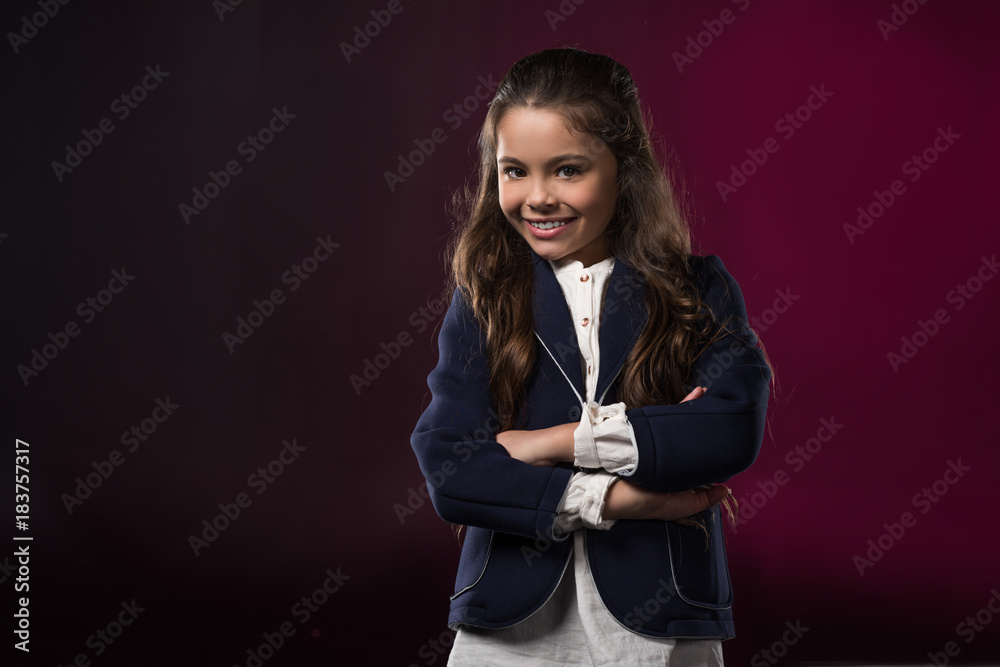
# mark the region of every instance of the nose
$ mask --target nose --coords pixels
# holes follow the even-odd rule
[[[535,179],[532,184],[526,202],[529,207],[538,209],[547,207],[553,205],[556,200],[547,183],[544,179]]]

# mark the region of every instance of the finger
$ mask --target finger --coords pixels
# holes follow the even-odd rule
[[[704,395],[706,391],[706,389],[702,387],[697,387],[689,393],[684,399],[682,399],[681,403],[698,398]]]
[[[713,484],[708,491],[708,494],[711,501],[711,505],[715,505],[716,503],[720,502],[731,494],[731,492],[729,488],[722,484]]]
[[[720,484],[718,485],[713,485],[707,488],[694,489],[693,491],[696,497],[696,503],[697,509],[692,513],[697,513],[709,509],[720,502],[729,495],[729,489],[725,486]]]

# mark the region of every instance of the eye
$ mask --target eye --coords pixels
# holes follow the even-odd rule
[[[571,177],[579,175],[583,171],[575,166],[570,165],[566,165],[558,168],[557,174],[562,174],[567,177]]]
[[[524,174],[523,170],[517,167],[507,167],[502,170],[502,174],[510,178],[521,178]]]

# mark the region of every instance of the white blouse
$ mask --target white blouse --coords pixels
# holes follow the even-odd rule
[[[593,472],[578,472],[573,476],[560,504],[555,524],[555,534],[567,534],[581,527],[609,529],[615,522],[602,520],[604,499],[611,484],[619,478],[615,473],[630,474],[635,468],[638,452],[631,426],[625,416],[625,403],[619,403],[602,407],[594,401],[600,360],[599,331],[601,310],[615,259],[611,257],[587,268],[579,261],[549,261],[566,298],[577,335],[583,375],[585,379],[587,409],[581,409],[581,422],[575,432],[575,466],[599,471]]]
[[[601,407],[595,401],[599,362],[599,330],[601,310],[615,261],[612,257],[587,267],[577,260],[549,261],[565,296],[577,334],[586,393],[580,424],[575,431],[575,466],[596,471],[574,473],[560,504],[554,527],[555,535],[574,536],[574,554],[553,594],[537,612],[512,627],[494,630],[461,625],[458,630],[448,666],[489,666],[646,665],[723,667],[720,639],[667,639],[642,636],[621,625],[603,604],[590,571],[583,528],[608,530],[616,521],[602,519],[606,493],[612,483],[634,471],[638,454],[631,426],[626,419],[624,402]]]

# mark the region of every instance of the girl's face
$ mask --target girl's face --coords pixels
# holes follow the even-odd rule
[[[540,257],[550,260],[568,259],[580,261],[587,267],[608,257],[605,232],[614,212],[617,194],[617,161],[608,146],[595,136],[570,130],[563,116],[554,111],[516,107],[507,113],[497,127],[497,157],[500,205],[507,219]]]

